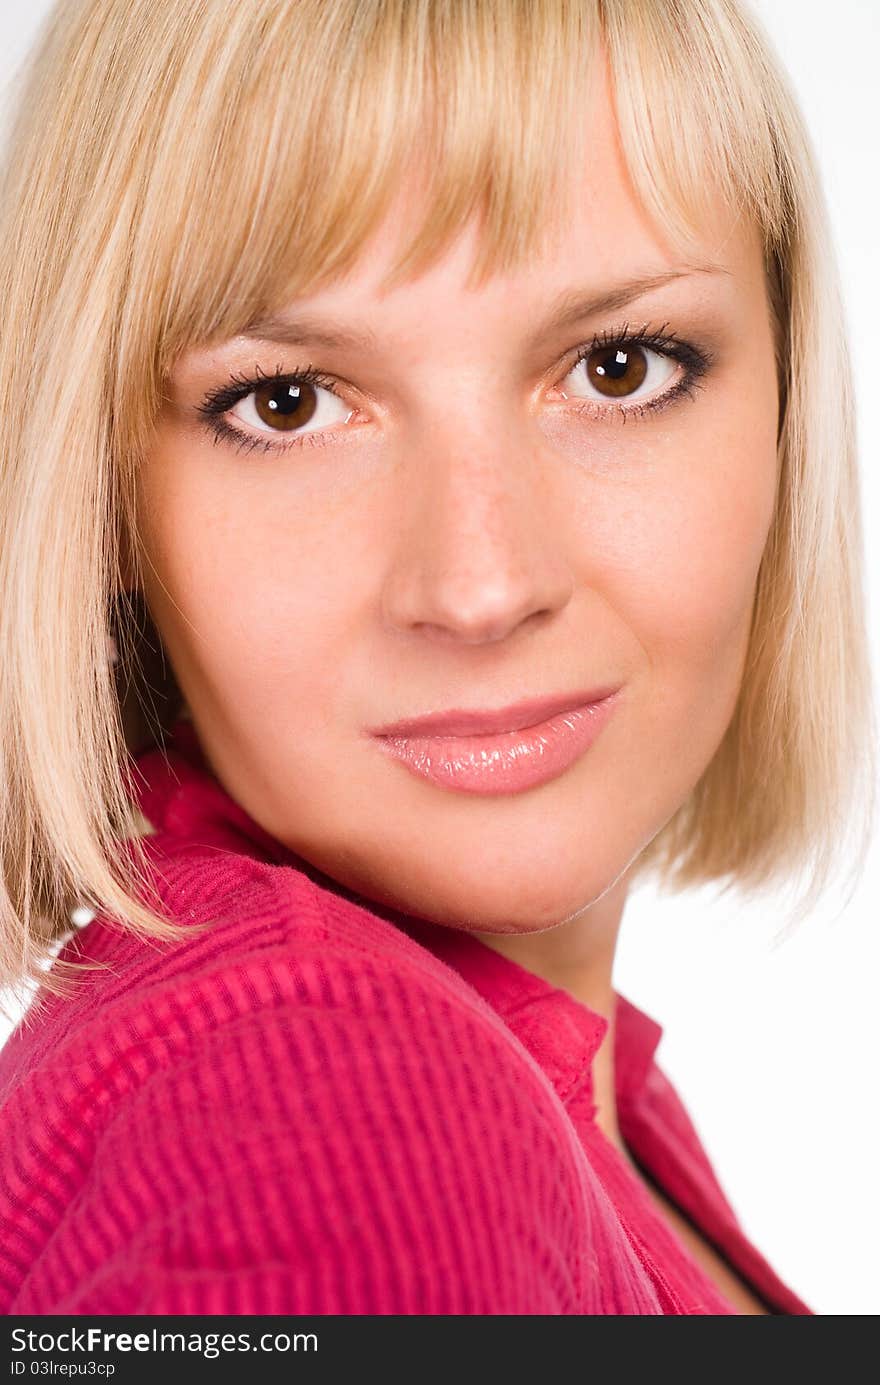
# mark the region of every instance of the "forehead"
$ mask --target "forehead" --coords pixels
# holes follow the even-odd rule
[[[581,122],[571,133],[580,150],[542,219],[543,237],[539,250],[508,271],[496,272],[484,298],[532,289],[538,294],[562,293],[567,285],[606,286],[696,265],[715,269],[737,282],[756,281],[763,271],[762,242],[757,224],[732,213],[719,195],[709,195],[694,243],[686,252],[670,242],[642,204],[631,178],[621,140],[607,63],[596,64],[593,80],[585,85]],[[445,292],[465,291],[480,242],[481,224],[476,216],[461,229],[436,263],[401,288],[385,289],[385,281],[425,217],[424,166],[414,157],[380,225],[363,246],[351,270],[317,294],[278,306],[280,315],[299,309],[338,316],[360,303],[373,309],[405,302],[416,283]],[[471,290],[475,295],[485,294],[482,286]]]

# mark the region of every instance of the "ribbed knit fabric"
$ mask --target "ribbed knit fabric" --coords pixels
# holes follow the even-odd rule
[[[657,1209],[646,1188],[596,1125],[590,1065],[608,1027],[604,1017],[467,934],[404,916],[359,899],[268,836],[225,791],[209,769],[190,723],[180,720],[167,750],[140,755],[133,782],[142,810],[157,830],[147,844],[162,896],[180,923],[212,920],[208,932],[176,944],[145,944],[101,915],[73,934],[60,955],[108,966],[81,974],[69,1002],[40,993],[0,1053],[0,1310],[5,1314],[726,1314],[734,1312]],[[748,1241],[712,1171],[689,1116],[653,1058],[662,1030],[619,995],[614,1034],[620,1131],[637,1162],[777,1314],[810,1314]]]

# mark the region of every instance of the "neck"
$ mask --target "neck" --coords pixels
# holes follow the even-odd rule
[[[612,978],[615,952],[629,881],[626,870],[601,897],[560,923],[534,933],[476,933],[483,943],[554,985],[563,989],[607,1020],[608,1030],[593,1061],[592,1073],[597,1125],[625,1157],[629,1157],[619,1130],[615,1093],[614,1053],[615,1033],[615,997]]]

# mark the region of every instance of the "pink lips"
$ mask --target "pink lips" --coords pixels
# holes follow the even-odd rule
[[[403,721],[372,730],[384,751],[400,761],[411,772],[447,788],[478,794],[499,794],[519,792],[555,778],[577,760],[596,739],[617,703],[619,687],[608,687],[524,702],[503,709],[483,712],[456,710]]]

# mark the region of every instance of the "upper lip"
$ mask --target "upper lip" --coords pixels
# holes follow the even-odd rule
[[[474,736],[482,734],[514,731],[539,724],[565,712],[603,700],[617,691],[619,685],[606,685],[591,689],[524,700],[498,709],[450,709],[408,719],[370,729],[374,736],[430,736],[453,735]]]

